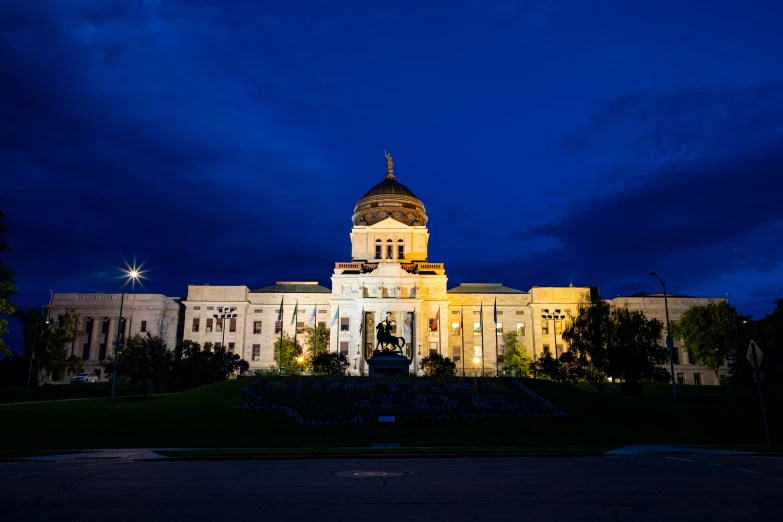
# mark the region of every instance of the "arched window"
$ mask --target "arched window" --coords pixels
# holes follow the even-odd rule
[[[388,240],[387,241],[387,259],[394,259],[393,254],[393,243],[391,239],[390,239]]]
[[[382,241],[379,239],[376,240],[375,251],[375,259],[382,259]]]
[[[399,239],[398,242],[398,249],[397,256],[398,260],[401,260],[405,258],[404,243],[403,239]]]

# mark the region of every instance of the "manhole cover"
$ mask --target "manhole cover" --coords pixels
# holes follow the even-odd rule
[[[339,472],[334,475],[341,477],[346,478],[387,478],[400,476],[405,474],[402,472],[396,472],[374,471],[348,471],[344,472]]]

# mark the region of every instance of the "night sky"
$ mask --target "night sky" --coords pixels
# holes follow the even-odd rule
[[[135,257],[151,270],[143,291],[183,297],[189,284],[266,286],[280,280],[317,281],[328,286],[335,261],[350,261],[350,220],[356,201],[385,175],[384,148],[393,155],[396,177],[424,202],[430,221],[430,261],[446,263],[449,288],[463,282],[496,282],[526,290],[535,285],[596,285],[605,297],[661,290],[649,271],[658,271],[673,294],[728,297],[740,312],[762,316],[783,293],[783,29],[783,1],[652,1],[341,1],[0,0],[0,170],[0,202],[14,252],[4,259],[17,271],[18,305],[45,304],[53,292],[119,292],[118,268]]]

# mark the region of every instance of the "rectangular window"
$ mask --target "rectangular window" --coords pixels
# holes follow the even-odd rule
[[[208,351],[209,352],[211,351],[213,347],[213,343],[209,342],[205,342],[207,343],[204,343],[204,351]]]
[[[555,321],[555,334],[557,335],[561,335],[562,333],[562,321]]]
[[[701,374],[699,373],[694,373],[694,384],[697,385],[701,385],[702,383]]]
[[[496,331],[497,333],[502,335],[503,333],[503,323],[496,323]]]
[[[516,311],[516,315],[524,315],[525,312],[523,311]]]
[[[306,323],[297,321],[296,326],[297,330],[297,334],[302,334]]]
[[[252,361],[256,361],[260,360],[260,344],[253,344],[252,347]]]
[[[254,321],[253,326],[253,334],[261,334],[262,332],[262,321]]]
[[[234,342],[230,342],[229,344],[228,342],[228,349],[230,352],[234,352],[235,348],[235,344]]]
[[[349,353],[349,342],[347,341],[341,341],[340,344],[340,352],[342,356],[348,357]]]
[[[90,344],[88,343],[84,343],[83,346],[83,350],[82,357],[85,361],[89,359],[90,351]],[[106,345],[102,345],[100,346],[104,346]]]
[[[215,332],[219,332],[218,333],[223,331],[223,320],[222,318],[218,318],[216,319]]]
[[[387,245],[387,259],[393,259],[393,245],[389,244],[391,245]]]
[[[221,348],[222,344],[221,342],[216,342],[214,345],[214,347],[216,351]]]
[[[548,320],[544,320],[542,323],[541,328],[541,333],[547,335],[545,334],[549,334],[549,324]]]
[[[560,344],[556,344],[555,351],[556,349],[556,357],[560,357],[560,355],[562,355],[564,351],[564,345]]]
[[[458,346],[452,346],[452,361],[459,363],[461,359],[461,346],[457,345]]]
[[[398,245],[398,259],[404,259],[404,246],[402,245]]]
[[[206,325],[206,332],[212,332],[213,324],[213,319],[211,318],[207,318]]]
[[[382,246],[381,244],[377,244],[375,247],[375,259],[382,259]]]
[[[525,335],[525,327],[524,323],[516,323],[516,332],[518,337],[524,337]]]
[[[92,333],[93,325],[93,321],[94,320],[90,319],[85,322],[85,331],[87,334],[91,334]]]
[[[104,320],[102,324],[101,334],[108,334],[109,330],[109,320]]]
[[[199,332],[199,328],[200,320],[199,318],[193,318],[192,331],[193,332]]]
[[[229,332],[236,332],[236,328],[237,322],[236,318],[231,318],[229,321]]]
[[[140,331],[143,333],[147,331],[147,322],[148,321],[145,320],[141,321],[141,327]]]
[[[436,318],[430,318],[429,321],[429,328],[431,332],[437,332],[438,330],[438,319]]]
[[[677,347],[673,347],[672,353],[674,360],[674,364],[680,364],[680,349]]]
[[[282,329],[282,321],[275,321],[275,334],[277,334],[281,333]]]
[[[262,313],[263,311],[263,309],[254,309],[254,313]]]
[[[199,310],[202,308],[199,306],[193,306],[193,310]]]
[[[350,318],[346,317],[341,317],[340,320],[340,331],[349,331],[350,329]]]
[[[543,345],[543,350],[544,354],[546,354],[550,353],[550,345],[546,344]]]
[[[101,343],[99,346],[99,355],[98,360],[102,361],[105,360],[106,356],[106,351],[107,347],[106,343]]]
[[[319,329],[320,327],[324,327],[325,329],[326,325],[326,322],[323,322],[319,321],[318,324]]]
[[[213,306],[207,306],[207,310],[214,310],[215,307]]]
[[[452,334],[453,335],[460,335],[460,323],[458,322],[452,322],[451,326]]]
[[[474,335],[481,335],[482,331],[480,322],[474,322],[474,328],[473,326]]]
[[[677,383],[681,385],[684,385],[685,383],[685,378],[684,373],[677,373]]]
[[[438,353],[438,343],[436,342],[430,342],[429,345],[429,354],[430,356],[437,355]]]

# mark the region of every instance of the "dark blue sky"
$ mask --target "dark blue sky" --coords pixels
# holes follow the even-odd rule
[[[497,282],[527,290],[531,285],[599,285],[605,296],[660,290],[650,271],[661,273],[673,293],[728,297],[743,312],[761,316],[783,292],[783,66],[783,4],[779,1],[540,1],[223,1],[119,0],[66,1],[0,0],[0,164],[3,180],[0,198],[15,252],[6,259],[16,270],[20,305],[46,303],[49,291],[119,291],[116,268],[135,255],[152,269],[146,291],[184,296],[188,284],[245,284],[254,289],[280,280],[317,280],[328,285],[334,261],[350,260],[349,221],[356,201],[385,175],[384,148],[393,154],[397,177],[424,201],[430,220],[430,260],[446,262],[451,286],[472,281]]]

